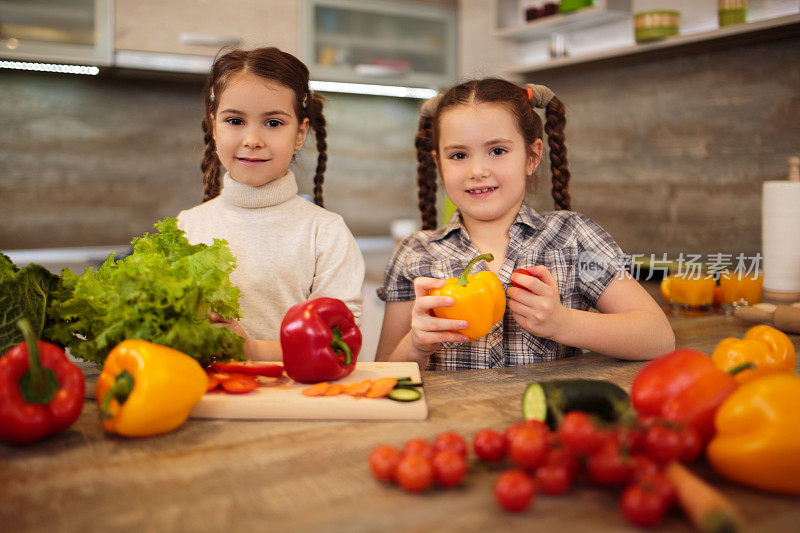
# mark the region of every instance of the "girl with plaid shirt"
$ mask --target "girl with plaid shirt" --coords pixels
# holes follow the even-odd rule
[[[546,87],[532,84],[524,88],[504,80],[494,78],[465,82],[423,104],[417,140],[419,197],[423,228],[397,245],[377,295],[387,303],[376,360],[416,362],[424,369],[488,368],[563,359],[585,349],[622,359],[647,360],[674,349],[675,336],[661,308],[626,271],[626,257],[608,233],[585,216],[569,211],[569,173],[564,142],[564,104]],[[507,289],[506,314],[486,336],[472,342],[457,331],[466,328],[467,322],[431,316],[431,309],[453,305],[452,297],[429,295],[429,291],[444,286],[446,278],[458,277],[472,258],[490,252],[496,260],[476,264],[471,271],[492,270]],[[526,185],[542,158],[544,128],[548,136],[554,197],[557,211],[539,214],[524,201]],[[458,209],[444,226],[436,228],[436,172],[438,168],[448,196]],[[545,127],[534,108],[545,108]],[[512,274],[517,268],[527,268],[532,275]]]

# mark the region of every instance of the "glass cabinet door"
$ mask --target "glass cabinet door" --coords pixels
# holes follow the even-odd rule
[[[0,57],[49,62],[70,62],[99,65],[109,65],[112,57],[113,0],[0,0]]]
[[[445,7],[406,4],[401,2],[371,2],[351,0],[310,0],[309,5],[306,57],[314,79],[335,81],[439,87],[451,84],[455,76],[455,12]]]

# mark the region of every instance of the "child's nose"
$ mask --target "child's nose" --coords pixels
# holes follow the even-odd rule
[[[260,135],[255,131],[249,130],[245,135],[243,139],[243,146],[250,148],[259,148],[264,146],[264,142]]]
[[[481,161],[476,158],[472,162],[470,169],[470,178],[475,179],[484,178],[488,176],[488,169],[486,165]]]

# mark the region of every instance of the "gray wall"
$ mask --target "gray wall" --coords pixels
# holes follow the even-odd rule
[[[572,174],[573,208],[599,221],[629,253],[754,253],[760,249],[760,215],[761,181],[786,177],[786,158],[800,153],[800,38],[792,38],[727,50],[536,77],[533,81],[550,85],[568,106],[567,144]],[[154,221],[197,203],[201,197],[200,78],[141,79],[115,75],[96,78],[0,71],[0,208],[5,222],[0,226],[0,249],[122,244],[149,228]],[[331,94],[326,112],[329,123],[329,161],[325,191],[327,207],[343,214],[356,235],[387,235],[391,219],[416,216],[414,136],[418,101]],[[301,191],[310,192],[316,153],[309,142],[298,162]],[[552,209],[545,167],[538,192],[532,201],[539,210]]]
[[[0,249],[126,244],[139,233],[150,230],[155,220],[174,215],[202,200],[202,175],[199,167],[202,154],[202,78],[194,77],[145,78],[115,73],[92,77],[5,71],[0,72],[0,207],[5,222],[0,226]],[[388,235],[390,220],[415,216],[415,159],[413,145],[419,101],[381,97],[329,94],[326,108],[329,156],[324,193],[327,208],[343,214],[355,235]],[[312,193],[317,144],[310,137],[299,157],[295,169],[302,192]]]

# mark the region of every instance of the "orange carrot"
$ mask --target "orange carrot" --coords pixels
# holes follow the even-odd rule
[[[320,382],[307,388],[302,391],[302,394],[311,397],[324,395],[327,390],[330,386],[328,382]]]
[[[397,379],[393,377],[386,377],[375,380],[365,395],[370,398],[379,398],[387,396],[394,388],[397,383]]]
[[[326,396],[333,396],[341,394],[345,391],[345,386],[341,384],[333,384],[335,385],[330,385],[323,395]]]
[[[212,374],[209,374],[208,377],[207,392],[216,389],[220,384],[220,378]]]
[[[372,384],[372,380],[367,379],[360,382],[350,384],[345,387],[345,393],[352,396],[361,396],[368,392]]]
[[[680,463],[673,461],[664,468],[664,473],[675,487],[678,499],[683,510],[689,517],[697,529],[706,533],[719,532],[735,532],[741,530],[741,518],[735,506],[717,490],[695,475]]]

